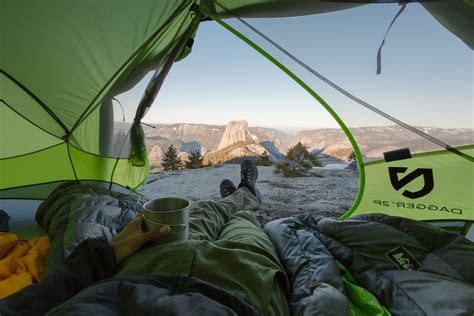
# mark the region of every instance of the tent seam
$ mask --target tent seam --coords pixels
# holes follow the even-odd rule
[[[85,150],[67,141],[62,140],[62,142],[39,150],[20,155],[2,158],[0,158],[0,162],[2,160],[6,160],[16,158],[33,154],[62,145],[62,144],[67,143],[68,145],[81,152],[95,157],[109,159],[122,159],[127,160],[131,157],[142,153],[146,150],[145,149],[132,155],[127,157],[115,156],[109,156],[101,155],[91,152]]]
[[[43,110],[51,117],[52,117],[55,122],[63,129],[66,134],[63,136],[65,136],[69,133],[68,129],[55,113],[38,97],[30,90],[20,82],[12,76],[5,71],[1,69],[0,68],[0,73],[2,73],[25,92],[39,105],[40,105]]]
[[[66,141],[67,147],[67,151],[70,163],[71,163],[71,165],[74,175],[76,181],[80,181],[79,180],[77,176],[73,161],[72,162],[72,157],[70,151],[70,145],[68,141]]]
[[[110,183],[109,186],[109,190],[111,190],[113,182],[113,180],[115,173],[116,168],[120,159],[119,157],[118,157],[115,162],[114,166],[112,170],[109,183]]]
[[[411,159],[416,158],[434,156],[453,153],[445,149],[441,150],[433,151],[429,152],[425,152],[413,154]],[[380,164],[387,163],[384,159],[379,159],[381,160],[372,161],[364,163],[364,166],[368,166]],[[455,149],[459,150],[474,149],[474,145],[470,144],[472,145],[465,145],[454,147]]]
[[[27,118],[16,110],[9,104],[4,100],[2,99],[0,99],[0,103],[1,102],[4,104],[11,110],[16,114],[34,126],[38,128],[48,134],[63,141],[64,141],[64,139],[48,131],[42,127],[36,124]]]
[[[109,183],[109,181],[103,180],[85,178],[83,179],[64,179],[52,181],[44,182],[40,183],[30,184],[19,186],[4,188],[0,189],[0,192],[9,190],[13,190],[21,188],[33,187],[39,185],[43,185],[56,183],[72,181],[87,181],[94,182]],[[112,183],[130,191],[132,191],[131,188],[116,182]],[[0,201],[2,199],[13,199],[9,197],[6,198],[0,197]],[[29,198],[22,198],[25,199],[31,199]],[[15,199],[20,199],[18,198],[12,198]]]
[[[0,161],[5,160],[20,158],[26,156],[42,152],[43,151],[57,147],[64,144],[65,143],[64,141],[62,142],[57,144],[41,149],[27,153],[14,156],[4,157],[0,158]]]
[[[189,0],[179,7],[176,10],[164,24],[160,27],[131,55],[117,70],[106,83],[89,104],[79,118],[75,123],[69,132],[66,136],[67,140],[77,127],[81,125],[88,116],[98,105],[93,106],[97,101],[99,97],[119,74],[123,71],[126,67],[144,48],[148,44],[154,39],[163,31],[165,27],[169,25],[176,17],[190,2]]]

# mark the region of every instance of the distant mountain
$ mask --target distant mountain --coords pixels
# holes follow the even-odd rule
[[[262,127],[250,127],[249,130],[252,135],[255,142],[260,144],[265,143],[267,144],[270,143],[272,144],[273,148],[277,149],[281,153],[286,153],[286,152],[293,140],[293,136],[290,135],[278,130],[270,128]]]
[[[145,141],[149,156],[152,166],[160,165],[163,154],[172,143],[181,153],[189,153],[199,149],[204,156],[212,154],[212,158],[205,159],[205,161],[218,161],[217,157],[223,156],[228,157],[241,154],[254,157],[267,151],[273,160],[280,160],[282,156],[280,152],[285,152],[288,144],[291,140],[291,136],[277,130],[269,128],[257,127],[249,128],[247,121],[232,121],[226,126],[182,123],[167,125],[157,125],[156,128],[144,128],[145,132]],[[224,154],[223,152],[215,154],[213,153],[237,143],[256,144],[240,151],[236,150],[231,153]],[[265,143],[264,147],[258,143]],[[236,157],[231,157],[230,160]]]
[[[179,123],[181,124],[163,125],[159,126],[153,129],[146,129],[145,134],[146,142],[155,145],[162,145],[167,148],[172,143],[181,151],[189,152],[193,150],[200,149],[202,153],[205,153],[212,150],[216,150],[224,132],[225,126]],[[153,143],[157,136],[159,137],[158,143]]]
[[[274,142],[270,141],[264,141],[259,144],[267,151],[267,152],[270,157],[271,160],[274,161],[280,161],[285,159],[285,158],[281,151],[276,147]]]
[[[387,126],[385,127],[365,127],[351,128],[351,132],[355,139],[363,155],[369,159],[374,159],[383,157],[384,152],[398,149],[408,147],[412,153],[436,150],[442,149],[441,147],[400,126]],[[327,155],[346,160],[352,151],[352,146],[342,130],[338,129],[317,129],[299,132],[294,138],[290,146],[300,142],[309,147],[310,151],[318,150]],[[460,146],[470,144],[474,144],[474,129],[445,129],[439,128],[417,127],[420,130],[452,146]]]
[[[234,159],[237,155],[256,156],[266,151],[274,161],[282,160],[288,149],[300,141],[311,151],[323,158],[333,158],[346,161],[353,150],[349,141],[341,129],[334,128],[328,129],[318,129],[301,131],[295,135],[290,135],[272,128],[258,127],[249,127],[247,121],[232,121],[227,126],[185,123],[166,125],[159,125],[155,128],[145,128],[145,140],[152,165],[159,165],[163,154],[171,144],[177,147],[184,157],[191,152],[199,149],[204,156],[206,161],[226,161]],[[356,140],[365,158],[369,160],[382,158],[384,152],[405,147],[409,147],[412,153],[441,149],[439,146],[399,126],[386,126],[384,127],[365,127],[351,128],[351,132]],[[448,129],[425,127],[416,127],[424,132],[453,146],[474,144],[474,129]]]

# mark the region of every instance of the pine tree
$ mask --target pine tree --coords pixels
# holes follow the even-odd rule
[[[272,162],[269,155],[268,154],[266,150],[256,161],[256,164],[260,166],[271,166],[272,164]]]
[[[354,151],[352,151],[348,157],[347,160],[350,161],[354,161],[356,160],[356,156]]]
[[[173,171],[178,170],[182,168],[182,161],[178,156],[178,152],[176,148],[171,144],[168,149],[163,158],[162,165],[163,169],[166,171]]]
[[[186,168],[191,169],[203,168],[204,167],[203,162],[203,158],[199,149],[195,151],[191,151],[190,156],[187,158],[190,160],[186,161]]]
[[[321,166],[321,162],[313,155],[309,153],[306,146],[305,146],[300,142],[290,149],[288,151],[286,155],[287,161],[285,162],[279,162],[275,164],[275,168],[274,172],[277,174],[283,173],[282,174],[288,177],[298,177],[307,175],[313,166]]]

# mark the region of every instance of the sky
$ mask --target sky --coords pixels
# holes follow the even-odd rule
[[[401,6],[394,4],[374,4],[348,10],[310,16],[272,19],[245,19],[250,23],[329,79],[363,100],[412,125],[450,128],[455,127],[473,128],[473,52],[459,39],[444,28],[419,4],[410,4],[392,27],[382,51],[382,75],[376,75],[376,54],[388,26]],[[185,60],[175,63],[152,107],[143,121],[150,123],[199,123],[225,125],[229,120],[246,119],[250,126],[264,126],[298,130],[298,129],[338,127],[337,123],[317,101],[284,73],[246,44],[215,22],[205,22],[200,25],[191,54]],[[302,69],[289,63],[290,68],[330,105],[348,126],[369,126],[392,125],[393,123],[363,108]],[[128,110],[138,103],[149,77],[145,77],[133,90],[117,97],[125,106],[127,121],[134,117]],[[225,20],[230,24],[262,44],[260,40],[234,20]],[[264,48],[277,57],[281,54],[265,44]]]

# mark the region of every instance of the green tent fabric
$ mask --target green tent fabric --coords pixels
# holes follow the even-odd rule
[[[147,162],[137,166],[129,157],[140,154],[129,150],[114,156],[110,152],[110,147],[114,140],[110,131],[111,117],[104,111],[111,96],[129,89],[150,70],[162,67],[169,53],[185,34],[195,15],[190,9],[192,1],[145,1],[123,2],[97,1],[75,2],[55,1],[47,4],[33,3],[29,1],[2,1],[0,17],[2,32],[2,48],[0,77],[2,132],[0,189],[8,189],[67,180],[83,179],[109,181],[131,188],[137,187],[148,175],[149,167]],[[10,190],[1,192],[1,197],[19,197]]]
[[[359,196],[353,206],[343,217],[365,213],[380,212],[424,220],[459,220],[474,221],[474,208],[471,194],[474,190],[473,147],[451,148],[436,152],[416,153],[405,159],[370,161],[364,158],[364,150],[336,110],[280,61],[221,19],[232,17],[282,17],[317,14],[363,6],[368,1],[353,1],[346,3],[335,1],[287,0],[209,0],[195,1],[187,0],[165,1],[147,0],[125,1],[74,1],[54,0],[43,3],[21,0],[0,0],[0,139],[0,198],[44,198],[59,184],[68,180],[99,181],[132,189],[137,188],[146,178],[149,172],[140,121],[153,100],[173,62],[186,56],[191,50],[186,46],[188,38],[194,37],[202,17],[210,17],[258,51],[298,83],[326,109],[339,124],[354,148],[361,177]],[[114,134],[113,97],[128,90],[153,69],[157,80],[149,87],[154,92],[138,107],[133,126],[122,140]],[[472,48],[472,16],[474,9],[472,1],[447,1],[440,4],[422,3],[425,8],[444,26]]]
[[[368,291],[359,285],[357,283],[345,266],[338,261],[335,262],[341,274],[342,279],[344,283],[344,287],[347,293],[349,300],[349,310],[352,316],[361,316],[365,315],[380,316],[390,316],[391,314],[389,310],[378,302],[377,298],[372,294]]]
[[[374,1],[361,0],[343,1],[307,0],[223,0],[215,1],[209,0],[201,2],[208,12],[212,12],[222,18],[231,17],[234,15],[241,17],[278,17],[297,16],[330,12],[347,9],[371,3],[399,3],[399,1],[384,0]],[[472,0],[450,1],[419,1],[440,23],[457,36],[467,45],[474,50],[474,40],[472,24],[472,20],[474,16],[473,8],[474,4]]]

